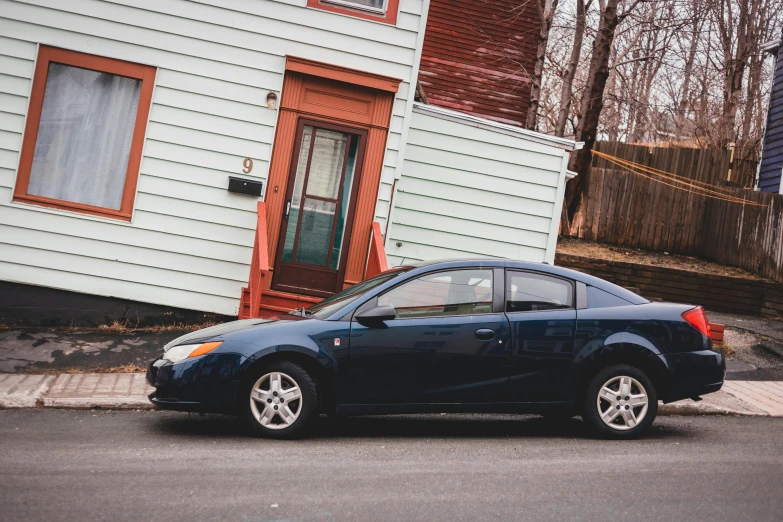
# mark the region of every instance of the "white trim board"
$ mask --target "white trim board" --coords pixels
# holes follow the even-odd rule
[[[579,150],[583,147],[584,143],[544,134],[518,127],[499,123],[486,119],[414,101],[412,110],[417,113],[476,127],[524,139],[534,142],[556,147],[569,151]]]

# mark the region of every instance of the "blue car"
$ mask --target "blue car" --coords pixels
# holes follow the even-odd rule
[[[700,306],[651,302],[619,286],[582,273],[550,265],[506,260],[458,260],[416,264],[389,270],[311,306],[269,319],[250,319],[228,323],[187,334],[166,345],[163,356],[149,365],[147,379],[156,389],[149,399],[160,409],[245,415],[255,434],[276,438],[302,437],[320,413],[338,415],[461,412],[533,413],[556,418],[580,416],[596,435],[617,439],[635,438],[647,430],[656,417],[659,399],[667,403],[719,391],[726,373],[723,354],[713,350],[706,314]]]

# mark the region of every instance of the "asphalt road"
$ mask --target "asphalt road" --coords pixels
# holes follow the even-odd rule
[[[43,520],[227,520],[231,521],[432,520],[779,520],[783,519],[783,419],[736,417],[660,417],[645,440],[612,442],[587,438],[579,419],[555,426],[537,417],[440,415],[322,420],[312,439],[300,441],[272,441],[248,438],[242,422],[226,417],[153,412],[116,412],[49,410],[0,410],[0,521]]]

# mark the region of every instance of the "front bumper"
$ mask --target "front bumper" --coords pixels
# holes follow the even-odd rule
[[[684,399],[697,397],[720,390],[725,379],[726,371],[725,357],[720,353],[713,350],[704,350],[700,351],[677,353],[657,356],[660,357],[669,370],[668,384],[662,392],[661,397],[664,403],[668,403]]]
[[[170,410],[206,413],[233,413],[239,381],[238,371],[244,359],[242,355],[227,353],[210,353],[203,356],[174,363],[161,359],[150,362],[147,371],[147,382],[157,389],[149,396],[149,400],[158,408]]]

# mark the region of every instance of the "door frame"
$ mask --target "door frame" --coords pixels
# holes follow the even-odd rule
[[[281,217],[277,245],[275,250],[274,269],[270,289],[323,297],[327,297],[342,289],[345,271],[352,233],[356,202],[358,195],[367,141],[367,131],[361,128],[301,116],[297,119],[296,131],[286,184],[284,201],[291,201],[295,187],[296,173],[305,125],[357,135],[359,139],[354,175],[351,185],[351,196],[348,202],[348,210],[344,227],[344,237],[340,260],[337,270],[337,282],[333,291],[323,291],[312,289],[305,289],[283,284],[279,281],[288,221],[284,219],[285,205]],[[307,181],[309,177],[310,161],[315,142],[315,132],[313,132],[310,155],[303,183],[303,201],[307,188]],[[330,269],[293,262],[287,264],[304,266],[309,270],[334,272]],[[295,233],[294,250],[296,250],[302,213],[300,210]],[[340,188],[337,199],[338,203],[342,196],[346,164],[340,177]],[[336,230],[336,222],[332,228],[330,245],[332,249]]]
[[[284,197],[290,170],[298,119],[305,117],[367,130],[367,141],[362,167],[362,178],[359,186],[353,219],[351,241],[342,283],[344,287],[360,282],[364,277],[373,221],[376,211],[384,160],[388,146],[388,137],[396,93],[402,80],[367,72],[288,55],[286,61],[274,140],[272,148],[264,198],[267,214],[268,255],[271,262],[276,256],[276,249],[285,203]],[[262,280],[262,290],[269,291],[274,274]],[[270,273],[275,271],[270,265]]]

